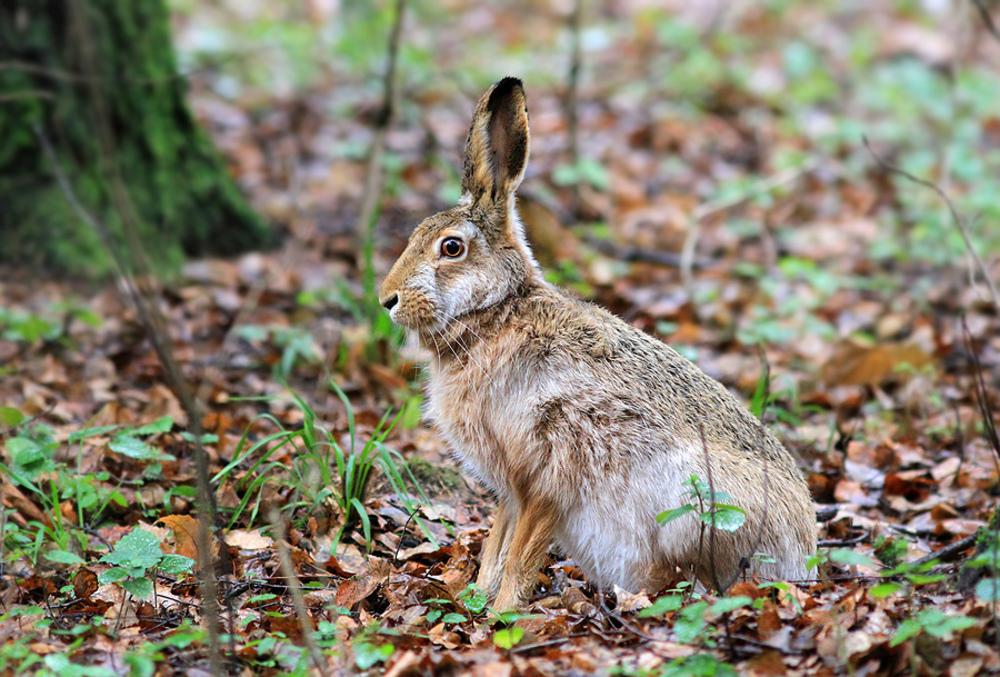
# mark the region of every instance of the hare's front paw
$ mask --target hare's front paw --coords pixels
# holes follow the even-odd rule
[[[522,607],[526,596],[526,590],[531,586],[509,579],[500,585],[501,586],[493,605],[493,609],[499,612],[517,610]]]
[[[476,579],[476,586],[481,590],[492,596],[497,593],[500,583],[502,571],[502,563],[497,557],[490,560],[484,558],[481,564],[479,572]]]
[[[480,568],[476,582],[477,587],[491,595],[495,594],[499,588],[512,530],[512,521],[506,503],[502,502],[495,513],[493,525],[482,546]]]

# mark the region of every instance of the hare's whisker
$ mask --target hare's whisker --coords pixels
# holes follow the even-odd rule
[[[484,375],[487,373],[486,369],[482,366],[480,362],[474,358],[471,348],[465,341],[463,337],[459,334],[456,338],[465,351]],[[480,335],[470,326],[459,318],[454,319],[463,327],[474,334],[480,341],[484,345],[488,345]]]

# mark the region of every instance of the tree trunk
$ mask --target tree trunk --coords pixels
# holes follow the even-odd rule
[[[141,248],[159,269],[175,267],[185,254],[228,254],[268,244],[272,234],[244,200],[204,132],[198,128],[184,99],[186,82],[177,73],[165,0],[6,0],[0,4],[0,261],[49,266],[73,273],[106,271],[112,263],[107,247],[114,247],[126,261]],[[95,217],[102,227],[87,224],[80,207]],[[53,147],[57,161],[44,152],[46,145]]]

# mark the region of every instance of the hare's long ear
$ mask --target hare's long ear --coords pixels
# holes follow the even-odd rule
[[[512,77],[506,77],[493,85],[482,97],[477,106],[466,143],[462,187],[463,193],[469,196],[474,204],[483,203],[506,204],[522,180],[529,155],[529,133],[525,94],[520,80]]]

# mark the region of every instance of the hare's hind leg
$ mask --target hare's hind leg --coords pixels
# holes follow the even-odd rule
[[[499,591],[493,607],[500,611],[518,608],[534,586],[536,574],[542,563],[553,538],[557,519],[556,511],[552,506],[540,501],[524,503],[517,517],[504,566]]]
[[[501,576],[509,545],[512,537],[514,520],[507,500],[502,498],[495,513],[493,524],[483,544],[480,560],[480,568],[476,582],[477,587],[491,594],[495,594],[500,584]]]

